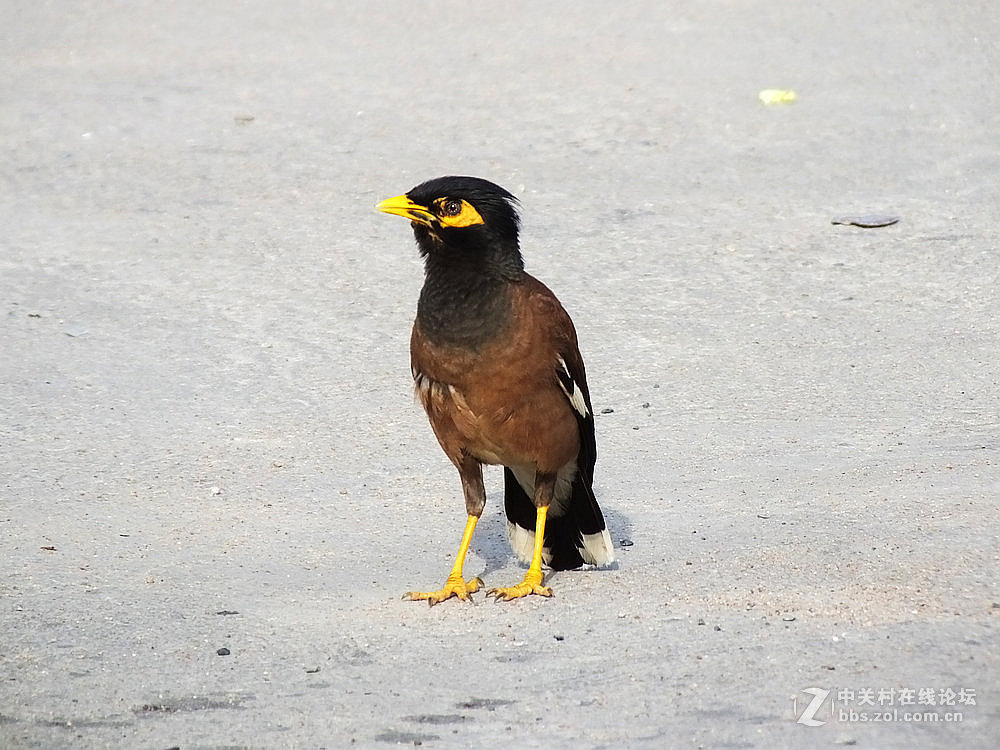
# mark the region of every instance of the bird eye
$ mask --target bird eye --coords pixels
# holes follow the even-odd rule
[[[460,214],[462,210],[462,203],[460,200],[452,199],[447,199],[442,206],[442,214],[446,216],[456,216]]]

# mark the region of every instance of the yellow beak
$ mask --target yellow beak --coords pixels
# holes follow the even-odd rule
[[[381,201],[376,207],[380,211],[391,214],[398,215],[429,226],[437,217],[426,207],[413,202],[405,194]]]

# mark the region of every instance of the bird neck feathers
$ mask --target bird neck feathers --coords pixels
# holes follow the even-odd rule
[[[475,350],[491,340],[508,326],[513,314],[510,288],[525,276],[523,268],[485,265],[480,261],[447,259],[433,253],[425,258],[426,271],[424,284],[419,297],[417,309],[417,321],[422,331],[433,343]]]

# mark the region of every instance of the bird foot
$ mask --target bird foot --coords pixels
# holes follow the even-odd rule
[[[533,594],[552,598],[553,593],[551,588],[542,585],[543,577],[540,571],[536,572],[529,569],[522,582],[513,586],[494,588],[487,592],[487,596],[493,596],[496,601],[509,601]]]
[[[408,599],[414,601],[426,600],[430,607],[454,596],[464,601],[472,602],[471,594],[479,590],[483,585],[483,581],[477,577],[473,578],[467,582],[459,575],[453,574],[448,577],[443,588],[432,592],[425,592],[411,591],[404,594],[403,599]]]

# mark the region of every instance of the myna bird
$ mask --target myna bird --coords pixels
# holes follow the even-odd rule
[[[404,598],[438,603],[453,596],[466,600],[484,584],[479,578],[463,578],[464,559],[486,500],[482,464],[503,465],[505,478],[505,505],[510,543],[516,555],[530,566],[521,583],[487,592],[497,599],[510,600],[532,594],[552,596],[551,589],[543,585],[542,562],[555,570],[610,564],[614,558],[610,538],[592,488],[596,451],[593,413],[574,323],[549,288],[526,272],[519,247],[517,199],[506,190],[481,178],[450,176],[424,182],[405,194],[378,203],[379,210],[409,218],[426,269],[411,338],[411,367],[417,393],[439,443],[460,474],[468,518],[456,561],[443,588],[429,592],[408,592]]]

